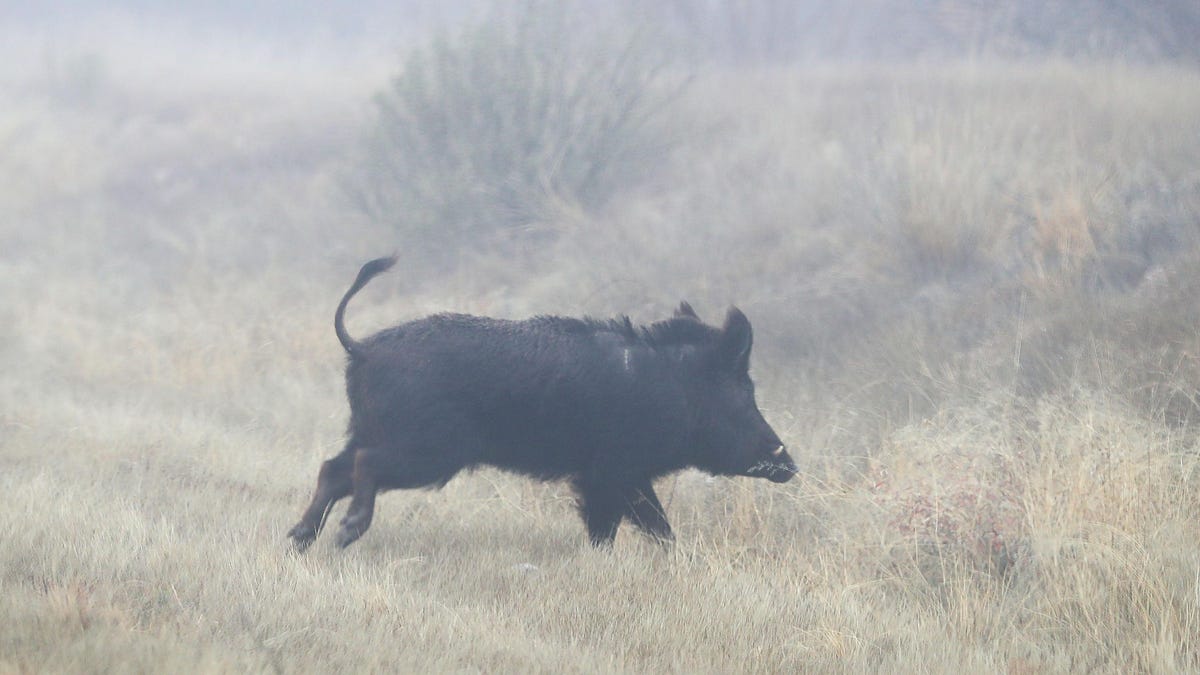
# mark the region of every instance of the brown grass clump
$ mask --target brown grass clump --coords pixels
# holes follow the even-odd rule
[[[918,427],[901,430],[891,441],[897,446],[886,448],[874,463],[870,488],[895,541],[895,554],[916,563],[927,577],[936,583],[947,561],[960,561],[985,573],[1003,575],[1027,556],[1028,540],[1022,478],[1024,450],[1011,448],[988,420],[978,419],[955,434],[952,430],[965,422],[954,418],[949,425],[932,421]]]

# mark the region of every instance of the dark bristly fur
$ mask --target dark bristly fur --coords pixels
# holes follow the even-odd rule
[[[345,496],[353,497],[336,539],[344,548],[369,528],[377,491],[443,485],[464,468],[489,465],[543,479],[568,479],[577,490],[583,520],[593,544],[610,544],[623,517],[657,540],[670,541],[673,533],[652,487],[653,479],[690,466],[716,474],[756,476],[783,483],[796,472],[793,462],[757,408],[748,372],[752,335],[750,323],[740,311],[731,307],[722,328],[704,324],[686,302],[669,319],[638,328],[626,317],[605,321],[544,316],[518,322],[457,314],[439,314],[387,329],[359,343],[343,327],[344,308],[357,291],[396,262],[394,257],[368,261],[337,307],[334,330],[348,353],[347,388],[351,417],[345,450],[322,465],[314,499],[290,535],[298,548],[304,549],[316,538],[332,505]]]

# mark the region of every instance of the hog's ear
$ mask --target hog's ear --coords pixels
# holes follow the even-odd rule
[[[751,324],[746,316],[735,307],[731,307],[728,312],[720,336],[717,350],[718,358],[722,364],[739,374],[748,372],[750,354],[753,340]]]
[[[700,320],[698,316],[690,304],[683,300],[673,314],[675,318],[692,318],[698,320]]]

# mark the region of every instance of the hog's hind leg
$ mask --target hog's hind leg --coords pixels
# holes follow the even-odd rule
[[[353,497],[337,535],[337,544],[344,549],[362,536],[370,526],[373,516],[376,493],[381,490],[442,486],[466,465],[466,458],[462,452],[446,451],[424,451],[418,452],[405,448],[360,448],[355,452],[353,474]]]
[[[352,487],[351,473],[354,460],[354,443],[352,439],[340,454],[324,462],[319,473],[318,483],[311,502],[298,523],[288,533],[298,551],[304,551],[317,537],[324,525],[330,510],[336,502],[349,494]]]
[[[379,487],[378,476],[385,469],[388,458],[376,448],[360,448],[355,452],[352,472],[353,494],[350,506],[342,520],[336,539],[338,546],[344,548],[362,536],[370,526],[373,517],[375,498]]]

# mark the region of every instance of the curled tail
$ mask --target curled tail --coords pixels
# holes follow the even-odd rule
[[[335,312],[334,327],[339,340],[347,352],[352,356],[359,352],[362,345],[356,341],[346,332],[344,324],[344,314],[349,300],[373,278],[379,274],[391,268],[396,263],[396,255],[372,260],[363,265],[355,281],[343,296]]]

